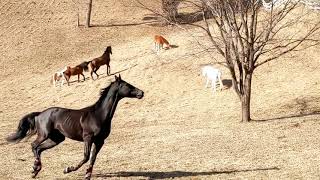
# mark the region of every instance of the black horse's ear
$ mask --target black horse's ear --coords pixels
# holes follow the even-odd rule
[[[119,79],[115,74],[115,80],[118,81]]]
[[[120,73],[118,77],[119,79],[120,80],[121,80],[121,76]]]

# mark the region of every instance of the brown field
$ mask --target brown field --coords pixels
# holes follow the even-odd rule
[[[251,123],[240,123],[240,103],[230,84],[230,77],[225,67],[217,65],[223,72],[223,78],[226,85],[223,91],[213,95],[210,90],[204,88],[204,80],[200,75],[200,65],[217,62],[219,57],[214,54],[201,53],[201,49],[194,39],[203,39],[199,30],[190,28],[184,30],[174,27],[155,27],[144,24],[136,25],[127,25],[144,22],[143,17],[149,13],[136,7],[124,6],[124,1],[94,0],[92,21],[95,27],[89,29],[76,27],[77,15],[77,7],[73,1],[61,0],[0,0],[0,65],[1,69],[0,74],[1,101],[0,106],[0,179],[31,179],[31,168],[34,160],[30,144],[34,138],[15,144],[7,144],[4,138],[14,131],[21,117],[27,113],[44,109],[53,106],[72,108],[80,108],[91,105],[98,99],[100,89],[106,87],[115,77],[106,75],[106,66],[97,71],[102,76],[94,82],[86,72],[87,81],[76,83],[76,77],[71,77],[72,85],[54,89],[50,83],[51,74],[67,65],[76,65],[86,60],[100,56],[108,44],[114,48],[111,58],[111,73],[121,72],[122,78],[146,92],[143,100],[125,99],[120,102],[113,120],[111,134],[99,154],[93,172],[93,179],[164,179],[168,178],[191,179],[320,179],[320,76],[320,46],[311,48],[297,54],[293,57],[282,58],[258,69],[253,79],[252,116],[255,121]],[[62,174],[64,168],[77,163],[83,158],[83,143],[67,140],[58,146],[42,153],[43,170],[38,175],[38,179],[79,179],[83,178],[87,164],[77,171],[66,175]],[[168,41],[179,47],[156,54],[151,50],[153,34],[164,34]],[[84,23],[85,3],[79,5],[81,23]],[[108,26],[116,23],[120,26]]]

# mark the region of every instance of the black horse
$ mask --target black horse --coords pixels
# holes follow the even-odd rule
[[[12,142],[17,142],[28,136],[37,134],[36,140],[31,143],[32,148],[35,158],[33,169],[33,177],[34,179],[42,167],[40,155],[44,150],[52,148],[65,140],[65,137],[78,141],[84,142],[84,159],[76,166],[67,167],[64,171],[65,174],[77,170],[90,159],[90,165],[86,172],[85,179],[90,179],[97,154],[103,145],[105,139],[109,136],[111,129],[111,121],[116,109],[118,102],[125,97],[141,99],[144,95],[143,91],[122,80],[120,74],[119,77],[115,76],[116,80],[103,90],[99,99],[96,103],[88,107],[82,109],[76,110],[57,107],[53,107],[40,112],[34,112],[27,115],[21,119],[16,132],[8,137],[7,136],[7,141]],[[90,157],[91,148],[94,143],[94,146]]]

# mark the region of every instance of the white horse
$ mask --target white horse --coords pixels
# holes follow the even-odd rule
[[[211,80],[211,87],[214,93],[215,92],[216,92],[217,81],[219,84],[220,90],[222,90],[223,86],[223,84],[221,78],[221,74],[222,74],[220,70],[215,68],[214,67],[210,65],[207,65],[202,67],[202,75],[207,78],[205,87],[207,88],[210,80]]]
[[[62,86],[63,84],[65,79],[64,74],[64,73],[67,69],[67,66],[65,67],[61,70],[54,73],[52,77],[52,80],[51,80],[53,83],[54,87],[56,87],[56,84],[60,81],[61,84],[59,85]]]
[[[272,0],[268,2],[265,1],[267,0],[261,0],[263,5],[265,9],[271,11],[271,9],[274,9],[286,4],[287,2],[288,4],[289,0]]]

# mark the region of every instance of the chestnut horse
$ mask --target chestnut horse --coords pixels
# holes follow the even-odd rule
[[[99,99],[96,103],[90,106],[77,110],[58,107],[52,107],[40,112],[36,112],[30,113],[22,118],[15,133],[7,137],[7,142],[18,142],[24,138],[32,135],[37,134],[37,138],[31,143],[32,148],[35,158],[33,169],[33,177],[34,179],[42,168],[41,159],[41,153],[45,150],[52,148],[64,141],[66,137],[77,141],[84,142],[84,158],[75,166],[67,167],[64,171],[65,174],[77,170],[90,159],[90,165],[86,172],[85,179],[90,179],[92,171],[97,155],[104,143],[105,139],[109,136],[111,129],[111,121],[119,101],[125,97],[142,99],[144,95],[143,91],[122,80],[120,74],[119,77],[115,76],[116,80],[103,90]]]
[[[163,36],[159,35],[155,35],[154,40],[154,47],[158,55],[160,51],[160,47],[161,48],[163,49],[165,45],[166,49],[170,48],[169,49],[173,47],[169,44],[169,43]]]
[[[107,75],[110,75],[110,54],[112,54],[112,50],[111,46],[108,46],[105,51],[103,55],[88,62],[85,62],[90,65],[88,65],[90,69],[91,78],[93,79],[93,73],[95,73],[98,79],[99,75],[97,74],[97,70],[103,65],[107,65]]]
[[[66,80],[68,84],[69,87],[69,81],[70,77],[74,75],[78,75],[78,82],[80,82],[80,75],[84,76],[83,77],[83,81],[85,81],[85,77],[83,73],[83,71],[88,71],[88,67],[86,62],[85,62],[81,63],[82,64],[76,66],[76,67],[71,68],[69,65],[67,68],[68,69],[64,71],[64,75]]]

